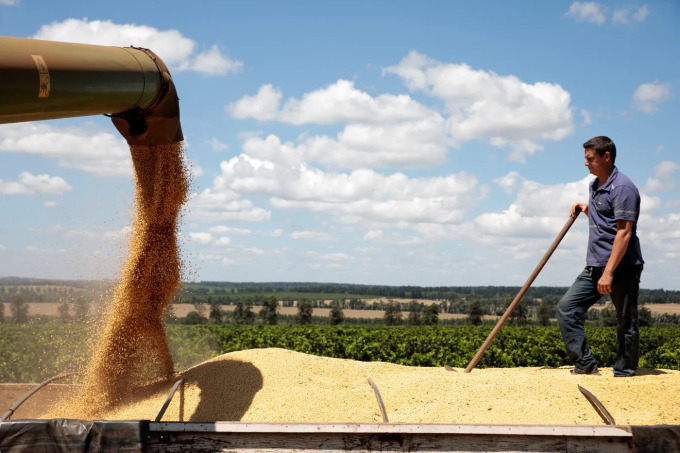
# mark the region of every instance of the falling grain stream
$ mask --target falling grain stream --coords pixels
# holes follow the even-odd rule
[[[189,183],[182,157],[181,142],[157,146],[130,146],[135,174],[135,213],[128,257],[105,320],[105,326],[94,348],[93,356],[85,372],[83,391],[80,400],[80,409],[87,409],[88,415],[97,416],[98,412],[114,405],[124,396],[129,397],[145,387],[172,377],[173,363],[166,337],[163,319],[164,311],[171,301],[180,283],[181,265],[177,244],[177,227],[181,209],[187,197]]]

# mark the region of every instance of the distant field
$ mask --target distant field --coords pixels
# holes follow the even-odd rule
[[[366,318],[371,319],[382,318],[385,312],[381,310],[365,310],[343,309],[344,316],[350,318]],[[173,304],[175,316],[180,317],[185,317],[191,311],[195,310],[194,305],[190,304]],[[299,312],[296,307],[279,307],[279,314],[284,315],[295,315]],[[331,309],[327,308],[313,308],[313,316],[329,317]],[[468,315],[462,314],[440,314],[439,319],[455,319],[464,318]],[[223,310],[229,312],[234,310],[235,306],[222,306]],[[209,305],[205,305],[205,315],[209,314]],[[259,307],[253,307],[255,312],[259,311]],[[407,313],[402,312],[403,316],[407,316]],[[494,317],[486,317],[485,318],[491,319]]]
[[[653,316],[664,314],[669,314],[671,315],[675,314],[680,315],[680,303],[670,303],[668,304],[645,304],[644,307],[650,310]],[[605,308],[605,305],[597,305],[592,307],[592,309],[601,310]]]
[[[46,302],[42,303],[29,303],[29,315],[38,315],[57,316],[60,303]],[[384,311],[380,310],[363,310],[343,309],[344,317],[355,318],[367,318],[372,319],[384,317]],[[653,315],[668,314],[675,314],[680,315],[680,304],[646,304],[645,307],[649,309]],[[184,317],[190,312],[195,310],[194,304],[173,304],[175,316],[180,317]],[[297,307],[279,307],[279,313],[283,315],[293,315],[297,314]],[[317,316],[328,317],[330,312],[330,308],[313,308],[313,315]],[[465,318],[467,314],[453,314],[443,313],[439,315],[439,319],[456,319]],[[5,303],[4,313],[6,318],[11,316],[10,303]],[[224,311],[230,312],[234,310],[235,306],[231,305],[222,305]],[[407,303],[414,299],[392,299],[399,302]],[[206,317],[210,308],[208,304],[204,304]],[[423,300],[418,301],[427,304],[433,303],[435,301]],[[484,319],[497,319],[497,316],[485,316]],[[253,307],[255,312],[260,311],[258,306]],[[597,306],[593,309],[601,309],[605,306]],[[404,317],[409,313],[402,312]],[[371,299],[372,302],[379,299]],[[73,314],[73,306],[70,313]]]
[[[28,312],[29,316],[41,315],[52,316],[58,316],[58,307],[63,303],[49,302],[28,302],[29,311]],[[4,315],[6,319],[12,316],[11,308],[9,303],[4,303]],[[76,310],[72,304],[70,310],[72,316]],[[94,313],[93,312],[93,304],[91,304],[90,309],[90,314]]]
[[[35,315],[58,316],[58,307],[62,304],[58,303],[45,302],[43,303],[28,303],[29,309],[29,315]],[[380,310],[363,310],[343,309],[344,317],[353,318],[367,318],[372,319],[384,317],[384,311]],[[189,312],[197,310],[193,304],[173,304],[174,313],[176,317],[185,317]],[[283,315],[297,315],[297,307],[283,307],[279,306],[279,313]],[[328,317],[331,309],[327,308],[313,308],[313,316]],[[455,319],[464,318],[468,315],[462,314],[449,314],[445,313],[439,315],[439,319]],[[11,314],[10,304],[5,302],[5,316],[10,318]],[[230,312],[234,310],[235,305],[222,305],[224,311]],[[209,304],[203,304],[204,310],[204,316],[208,315],[210,308]],[[255,312],[259,312],[259,307],[252,307]],[[486,316],[485,319],[493,319],[497,317]],[[407,317],[407,311],[402,315]],[[71,308],[71,314],[73,314],[73,308]]]
[[[680,304],[647,304],[644,306],[651,311],[653,315],[664,314],[664,313],[669,314],[675,314],[680,315]]]

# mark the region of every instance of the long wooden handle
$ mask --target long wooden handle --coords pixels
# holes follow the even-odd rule
[[[504,313],[488,336],[483,344],[477,352],[464,371],[468,373],[474,368],[490,345],[504,324],[510,316],[542,269],[557,247],[575,220],[580,211],[576,211],[576,217],[570,217],[544,256],[519,292]]]

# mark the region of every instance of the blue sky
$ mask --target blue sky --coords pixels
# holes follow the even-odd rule
[[[186,152],[194,172],[192,196],[182,219],[181,238],[186,280],[251,281],[308,281],[403,285],[523,285],[566,221],[571,203],[587,200],[588,171],[583,164],[582,143],[596,135],[609,135],[618,146],[617,167],[637,183],[642,195],[642,212],[638,228],[646,264],[641,287],[680,290],[680,134],[677,129],[680,110],[680,6],[676,1],[620,2],[521,1],[339,2],[212,1],[194,2],[120,2],[0,0],[1,35],[107,45],[148,47],[169,65],[179,93]],[[129,149],[105,116],[0,125],[0,276],[91,279],[114,278],[125,257],[134,197]],[[533,284],[569,286],[585,263],[587,221],[581,216]]]

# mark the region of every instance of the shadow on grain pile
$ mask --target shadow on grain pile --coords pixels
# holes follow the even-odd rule
[[[252,405],[255,395],[263,388],[263,376],[256,366],[245,361],[227,359],[216,361],[208,361],[193,367],[172,378],[132,388],[120,394],[115,404],[104,408],[98,407],[96,418],[115,420],[154,420],[160,411],[173,385],[182,376],[185,380],[183,388],[176,391],[164,415],[162,420],[202,422],[227,421],[240,421]],[[76,398],[57,402],[41,418],[64,418],[93,419],[93,411],[86,401]]]
[[[197,422],[221,420],[226,421],[240,421],[250,406],[256,393],[262,388],[263,380],[261,373],[255,366],[250,363],[232,360],[208,362],[199,365],[185,372],[183,376],[188,384],[197,385],[200,395],[194,411],[188,421]]]

